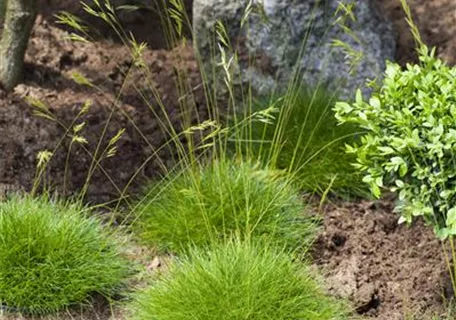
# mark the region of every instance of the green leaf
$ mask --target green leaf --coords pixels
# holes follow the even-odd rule
[[[440,197],[444,198],[442,199],[446,199],[453,193],[455,192],[451,190],[445,190],[440,193]]]
[[[374,180],[372,176],[371,175],[367,175],[363,177],[362,181],[366,183],[370,183]]]
[[[450,233],[448,229],[446,228],[442,228],[440,229],[436,227],[434,229],[434,233],[435,233],[437,238],[442,241],[448,238],[448,237]]]
[[[448,226],[452,226],[456,224],[456,207],[452,207],[454,208],[449,209],[446,216],[446,225]]]
[[[452,227],[450,228],[444,228],[448,230],[448,236],[455,236],[456,234],[456,225],[452,225]]]
[[[380,99],[376,96],[374,96],[370,98],[369,103],[370,105],[376,109],[380,109],[381,107],[381,103]]]
[[[383,187],[383,178],[381,177],[377,177],[375,180],[375,184],[380,187]]]
[[[361,90],[359,89],[357,89],[356,94],[355,101],[357,105],[361,105],[363,103],[363,99]]]
[[[374,184],[371,184],[371,191],[373,196],[378,199],[381,195],[381,191],[378,185]]]
[[[398,220],[398,224],[403,224],[405,222],[409,223],[412,222],[408,220],[412,220],[411,219],[404,216],[400,216],[400,218]]]
[[[335,108],[334,108],[336,112],[345,114],[349,114],[353,109],[351,105],[345,102],[338,102],[335,104]]]
[[[399,171],[399,173],[400,177],[404,177],[407,173],[408,171],[408,167],[406,163],[404,163],[400,166]]]
[[[404,186],[404,182],[402,180],[396,179],[395,182],[396,186],[400,188],[403,188]]]
[[[393,156],[390,160],[391,163],[395,165],[402,165],[404,162],[403,158],[398,156],[394,157]]]
[[[392,148],[388,146],[384,147],[385,146],[379,146],[378,148],[382,153],[384,155],[394,154],[396,151]]]

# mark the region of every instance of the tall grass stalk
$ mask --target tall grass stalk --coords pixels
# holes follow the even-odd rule
[[[188,75],[182,70],[176,70],[176,87],[181,97],[179,104],[181,114],[185,115],[180,130],[173,125],[157,89],[152,80],[152,73],[143,58],[144,44],[137,43],[134,37],[123,31],[121,23],[116,19],[116,8],[108,2],[102,4],[97,1],[90,6],[84,3],[84,9],[90,14],[104,21],[115,30],[124,45],[129,48],[133,59],[132,67],[125,75],[125,83],[132,69],[137,69],[142,73],[156,102],[156,106],[152,105],[137,84],[130,84],[150,109],[152,117],[160,121],[160,127],[169,139],[165,145],[157,147],[143,135],[141,135],[154,152],[136,172],[123,190],[119,192],[118,208],[126,197],[127,190],[143,167],[158,154],[156,150],[165,148],[177,155],[174,167],[165,166],[161,160],[164,173],[188,169],[199,170],[202,154],[207,159],[222,159],[235,139],[236,157],[248,160],[259,148],[256,140],[268,137],[254,135],[258,127],[257,121],[265,121],[261,117],[266,115],[271,108],[269,99],[261,107],[254,97],[251,88],[241,88],[241,95],[236,97],[232,71],[230,65],[237,62],[237,53],[229,41],[227,29],[220,23],[214,36],[214,56],[222,56],[221,64],[225,86],[224,90],[212,85],[214,78],[218,77],[216,67],[208,73],[201,69],[202,86],[205,96],[208,119],[200,119],[192,91],[196,88],[189,88],[187,84]],[[269,113],[267,121],[274,122],[271,140],[260,143],[270,152],[260,152],[263,163],[289,172],[291,178],[307,191],[325,194],[328,187],[332,187],[336,193],[346,192],[349,187],[357,185],[355,175],[351,176],[353,172],[344,162],[344,157],[339,157],[340,145],[355,133],[346,134],[335,129],[330,137],[322,128],[326,126],[331,126],[328,106],[321,106],[314,102],[322,92],[317,88],[304,88],[312,93],[308,104],[313,106],[298,111],[303,122],[299,128],[293,128],[290,122],[303,94],[299,76],[303,70],[298,66],[287,89],[283,94],[271,92],[273,98],[281,97],[282,101],[272,108],[280,108],[279,114]],[[191,24],[182,0],[174,0],[169,3],[162,0],[157,6],[169,46],[188,42],[186,35],[190,33]],[[83,190],[85,194],[94,169],[100,167],[97,150]],[[78,30],[86,31],[77,19],[70,19],[65,14],[60,22],[70,24]],[[220,94],[228,89],[229,94],[225,107],[220,104]],[[246,9],[243,19],[246,28],[253,10]],[[313,19],[300,51],[300,56],[304,54],[307,38],[311,31]],[[131,213],[136,207],[129,202],[125,202]],[[347,192],[359,195],[363,191],[354,189]],[[133,120],[129,118],[131,125],[141,134]],[[331,162],[335,164],[327,174],[326,172]],[[232,123],[223,120],[227,118],[235,119]],[[196,59],[201,63],[199,55],[196,51]],[[285,157],[289,165],[282,165]],[[191,121],[192,117],[197,119],[196,123]],[[117,108],[117,100],[112,107]],[[266,132],[272,133],[269,127]]]
[[[304,191],[321,195],[328,194],[327,189],[340,196],[360,196],[367,197],[368,191],[361,182],[361,176],[351,164],[355,160],[353,156],[345,153],[345,143],[355,141],[362,133],[356,127],[349,125],[338,126],[331,109],[336,99],[335,95],[330,95],[322,89],[312,90],[301,88],[289,96],[258,101],[254,108],[253,115],[250,115],[251,121],[246,121],[247,130],[245,136],[239,135],[233,138],[235,144],[242,142],[241,152],[270,166],[285,170],[294,181]]]

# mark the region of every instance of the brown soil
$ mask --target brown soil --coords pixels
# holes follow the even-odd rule
[[[147,42],[150,48],[155,49],[162,49],[167,47],[168,43],[165,30],[162,25],[159,13],[171,7],[168,0],[141,0],[140,2],[146,4],[147,8],[141,8],[134,11],[118,10],[116,12],[123,29],[127,33],[132,32],[138,42]],[[95,37],[107,39],[117,42],[120,42],[118,37],[112,28],[107,28],[105,23],[89,14],[82,8],[81,1],[75,0],[38,0],[38,4],[42,15],[51,22],[54,22],[53,15],[62,11],[69,12],[79,17],[84,23],[90,27],[90,34]],[[185,22],[191,21],[191,5],[194,0],[183,0],[189,20]],[[135,0],[112,0],[111,2],[117,7],[123,5],[135,3]],[[184,27],[184,31],[188,37],[191,33],[188,28]],[[61,28],[68,30],[71,29],[60,25]],[[89,4],[94,3],[89,0],[84,2]],[[168,3],[165,8],[162,3]],[[187,22],[183,24],[187,27]],[[103,4],[104,0],[99,2]]]
[[[176,156],[174,144],[155,153],[157,149],[169,141],[170,135],[165,133],[173,128],[178,132],[182,131],[183,122],[187,126],[205,117],[204,102],[197,66],[190,44],[168,51],[163,49],[144,51],[144,59],[151,73],[146,75],[133,67],[130,52],[124,46],[104,40],[92,43],[75,43],[64,39],[68,34],[39,17],[26,56],[27,66],[24,84],[18,86],[12,94],[0,95],[0,148],[7,151],[0,158],[0,184],[7,185],[16,184],[29,190],[35,173],[37,152],[44,150],[55,151],[50,165],[52,182],[62,192],[80,190],[84,184],[98,144],[101,138],[101,151],[105,148],[109,140],[125,127],[125,132],[117,144],[118,152],[115,157],[104,159],[92,178],[88,194],[90,199],[99,202],[115,199],[134,176],[136,186],[160,172],[159,167],[169,167],[169,162]],[[75,122],[87,124],[80,134],[89,141],[86,145],[74,144],[70,150],[71,138],[68,134],[59,146],[60,139],[65,136],[65,127],[69,127],[88,100],[91,104],[90,111]],[[185,113],[180,108],[178,100],[180,96],[176,82],[178,73],[186,77],[185,85],[193,95],[195,105]],[[23,99],[27,97],[39,100],[47,105],[57,121],[52,121],[34,116],[31,108]],[[72,80],[72,75],[76,72],[88,78],[96,88],[81,85]],[[66,190],[62,190],[66,166],[68,170]],[[160,120],[166,123],[168,118],[172,124],[160,124]],[[138,172],[137,171],[147,159],[146,165]],[[67,159],[68,149],[71,153]]]
[[[129,190],[133,195],[149,179],[163,172],[164,167],[170,167],[177,154],[174,146],[155,152],[170,137],[164,132],[171,127],[182,130],[182,119],[187,119],[185,128],[206,117],[204,97],[191,43],[167,51],[157,15],[144,10],[131,16],[121,14],[123,26],[133,32],[139,41],[147,41],[150,47],[144,51],[144,58],[152,73],[146,76],[132,69],[130,54],[109,29],[83,13],[77,0],[38,0],[42,13],[37,20],[26,58],[27,64],[25,82],[10,94],[0,93],[0,199],[5,190],[31,189],[39,150],[55,151],[46,177],[60,193],[69,195],[80,190],[84,184],[99,140],[102,149],[120,129],[125,128],[125,132],[117,145],[118,151],[114,157],[103,159],[93,174],[88,192],[87,201],[98,203],[117,199],[130,180],[134,180]],[[330,291],[353,301],[359,313],[378,319],[404,319],[405,315],[423,312],[443,312],[440,281],[444,266],[441,247],[428,228],[419,223],[409,228],[397,225],[388,202],[372,203],[371,202],[332,204],[325,209],[324,230],[321,234],[314,253],[318,265],[327,270]],[[456,64],[456,2],[452,0],[409,0],[425,42],[439,47],[438,54],[450,64]],[[91,43],[75,43],[65,40],[67,33],[53,22],[53,14],[60,10],[66,10],[79,14],[92,25],[101,27],[100,32],[94,35],[97,40]],[[397,61],[403,64],[416,60],[412,39],[400,7],[399,0],[376,0],[383,8],[385,13],[394,21],[398,39]],[[91,110],[76,122],[86,121],[86,127],[79,133],[89,141],[86,145],[75,144],[70,148],[71,132],[65,137],[65,126],[69,127],[87,100],[92,102]],[[176,87],[176,73],[186,74],[185,86],[193,91],[195,104],[189,115],[180,109],[179,93]],[[24,100],[27,96],[44,101],[58,121],[51,121],[34,116],[33,110]],[[70,76],[75,72],[85,75],[97,88],[77,84]],[[161,114],[160,105],[164,106],[172,125],[163,126],[153,112]],[[106,320],[110,313],[105,310],[92,317]],[[146,165],[137,171],[146,160]]]
[[[343,203],[328,205],[324,211],[324,231],[320,234],[315,247],[314,257],[317,264],[325,270],[329,291],[336,295],[350,300],[359,314],[384,320],[398,320],[414,315],[416,319],[430,319],[432,314],[439,314],[445,311],[444,303],[446,295],[452,290],[445,276],[446,272],[446,265],[441,243],[435,237],[431,229],[418,222],[412,226],[398,225],[398,217],[392,213],[392,201],[364,201],[357,203]]]
[[[428,46],[437,48],[437,55],[451,65],[456,65],[456,1],[452,0],[407,0],[411,8],[412,14],[416,24],[418,25],[422,39]],[[383,10],[386,15],[393,23],[395,28],[397,40],[397,55],[396,60],[402,65],[408,62],[416,62],[417,58],[416,53],[414,48],[415,44],[414,39],[408,27],[402,8],[400,0],[375,0]]]

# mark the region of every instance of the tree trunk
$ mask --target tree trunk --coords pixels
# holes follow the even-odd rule
[[[3,26],[5,16],[7,1],[8,0],[0,0],[0,22]]]
[[[21,80],[23,74],[24,58],[30,34],[37,14],[36,5],[36,0],[4,0],[0,0],[3,6],[6,2],[6,10],[4,26],[0,43],[0,83],[3,88],[8,91],[14,88]]]

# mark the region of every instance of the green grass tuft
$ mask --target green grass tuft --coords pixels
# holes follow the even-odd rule
[[[138,294],[132,308],[135,319],[176,320],[238,320],[242,319],[261,320],[271,319],[276,320],[302,319],[307,320],[326,320],[347,319],[347,309],[345,304],[326,296],[315,279],[315,275],[302,262],[294,263],[286,252],[274,250],[264,244],[254,245],[244,242],[234,241],[223,245],[216,245],[209,250],[193,249],[189,255],[173,263],[169,270],[155,279],[151,286]]]
[[[257,165],[227,161],[214,161],[211,165],[185,170],[179,174],[169,176],[157,184],[151,185],[149,193],[142,201],[137,224],[141,236],[146,243],[156,245],[163,251],[182,252],[192,245],[204,246],[215,240],[226,239],[235,235],[243,239],[256,238],[271,241],[275,244],[301,250],[307,248],[313,240],[316,229],[316,218],[306,215],[304,206],[297,190],[278,172],[264,169]]]
[[[369,192],[362,182],[362,177],[352,165],[355,161],[354,156],[345,152],[345,144],[354,141],[357,135],[357,128],[349,124],[337,125],[332,109],[337,97],[321,89],[312,91],[300,89],[295,92],[289,92],[280,98],[267,98],[257,101],[245,117],[249,118],[236,140],[231,146],[242,153],[275,167],[287,170],[294,178],[296,184],[304,191],[322,195],[329,189],[332,193],[342,197],[356,196],[368,197]],[[273,116],[264,117],[265,109],[268,114]]]
[[[120,285],[128,271],[127,265],[119,253],[116,238],[94,218],[88,216],[89,210],[76,203],[66,203],[50,200],[45,197],[33,198],[29,196],[21,197],[15,196],[0,203],[0,305],[6,310],[29,314],[42,314],[54,312],[75,303],[82,302],[94,292],[109,296]]]

